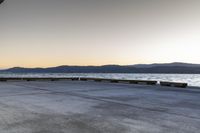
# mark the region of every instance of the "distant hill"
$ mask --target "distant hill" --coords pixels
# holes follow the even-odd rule
[[[167,73],[186,74],[200,74],[200,64],[194,64],[182,63],[174,62],[176,63],[157,64],[145,64],[129,65],[125,66],[115,65],[93,66],[63,66],[44,68],[28,68],[16,67],[4,70],[0,70],[0,72],[19,73]]]
[[[187,63],[176,62],[172,63],[166,63],[160,64],[162,63],[158,64],[160,63],[150,64],[142,64],[132,65],[135,67],[140,68],[144,68],[159,67],[163,67],[161,66],[165,67],[169,66],[170,68],[170,66],[175,67],[200,67],[200,64],[193,64]]]

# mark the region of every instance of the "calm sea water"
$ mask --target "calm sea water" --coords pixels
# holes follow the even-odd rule
[[[181,82],[185,82],[189,84],[191,86],[196,86],[200,87],[200,74],[121,74],[123,73],[118,74],[102,73],[46,73],[42,74],[36,73],[32,73],[20,74],[12,73],[6,74],[0,73],[0,77],[87,77],[100,78],[104,78],[121,79],[133,79],[139,80],[137,79],[145,80],[149,80],[166,81]]]

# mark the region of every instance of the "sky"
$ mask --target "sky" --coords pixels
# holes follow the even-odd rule
[[[0,68],[7,68],[16,66],[27,67],[44,67],[64,65],[95,65],[116,64],[123,65],[143,63],[185,62],[190,63],[200,63],[200,0],[6,0],[0,6]]]

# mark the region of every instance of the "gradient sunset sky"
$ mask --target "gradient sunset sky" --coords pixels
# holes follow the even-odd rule
[[[5,68],[17,66],[28,67],[44,67],[64,65],[93,65],[116,64],[124,65],[142,63],[184,62],[193,63],[200,63],[200,0],[6,0],[0,7],[0,68]]]

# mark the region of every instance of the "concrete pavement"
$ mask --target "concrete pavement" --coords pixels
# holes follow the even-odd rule
[[[102,83],[87,81],[54,81],[56,82],[45,81],[21,82],[14,81],[10,82],[0,82],[0,133],[170,133],[199,133],[200,127],[200,89],[196,88],[179,88],[155,86],[137,85],[128,84]]]

